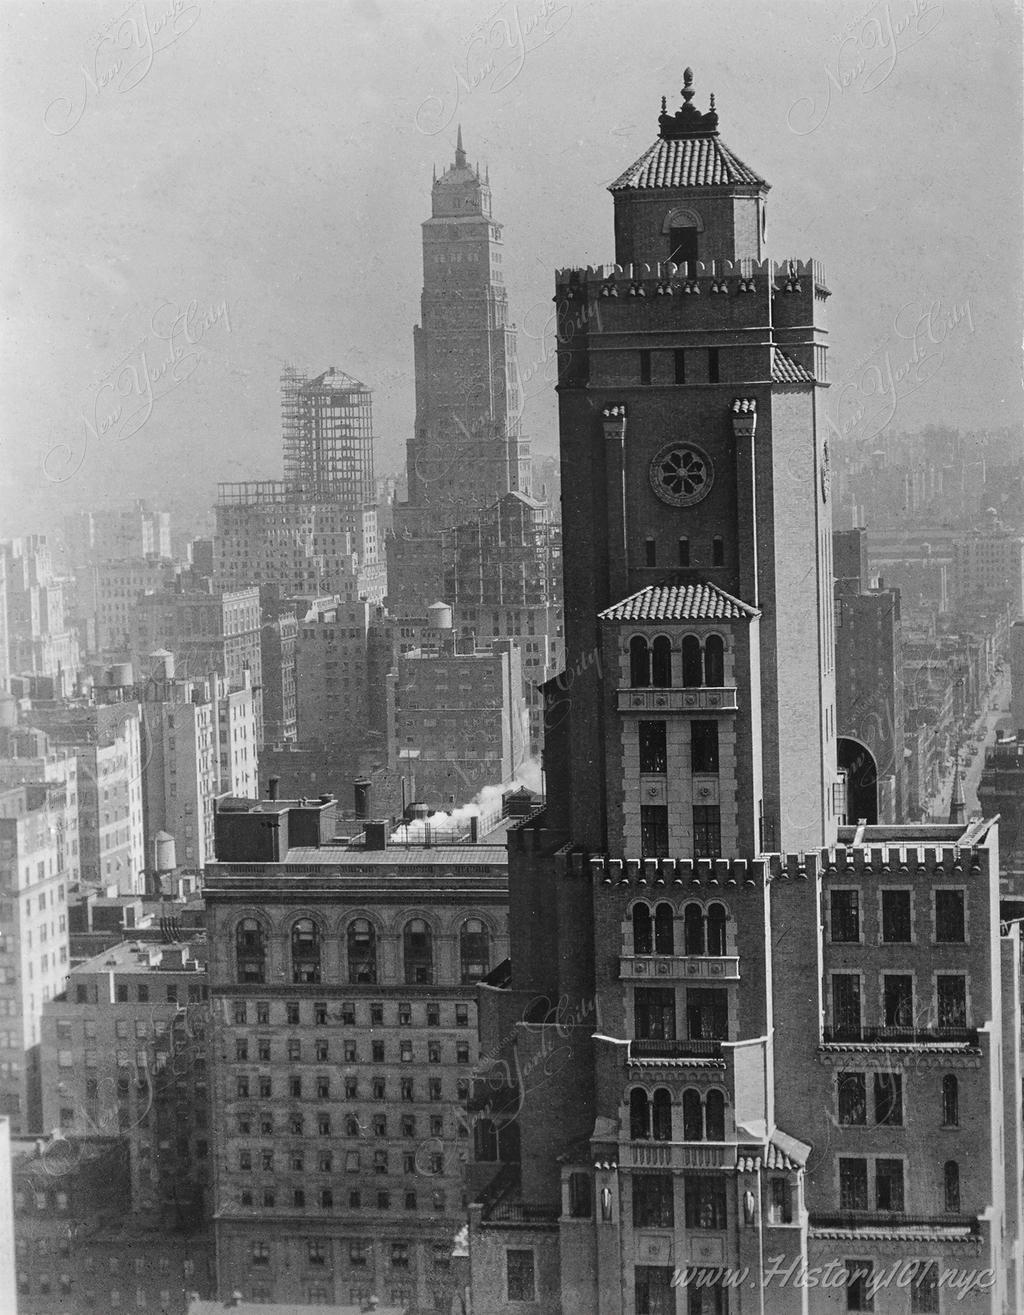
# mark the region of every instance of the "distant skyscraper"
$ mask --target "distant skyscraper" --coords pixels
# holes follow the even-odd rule
[[[521,404],[515,355],[515,328],[510,324],[502,264],[502,225],[493,220],[489,178],[468,165],[460,130],[454,162],[432,186],[432,216],[422,225],[424,274],[420,325],[414,331],[417,419],[407,446],[408,503],[396,507],[394,534],[389,541],[389,599],[394,608],[431,602],[441,591],[440,532],[469,521],[508,491],[531,493],[530,443],[521,436],[519,413]]]
[[[220,483],[215,511],[214,574],[220,588],[237,589],[249,585],[274,586],[280,598],[320,592],[381,602],[385,592],[385,569],[378,547],[373,449],[372,392],[367,386],[333,367],[313,379],[304,371],[287,366],[281,377],[284,480]]]
[[[42,676],[52,680],[54,695],[60,697],[70,694],[80,662],[78,638],[65,621],[64,583],[54,575],[48,541],[45,536],[34,535],[8,541],[0,546],[0,556],[4,557],[5,582],[0,592],[5,602],[6,626],[0,621],[0,637],[6,629],[7,663],[0,659],[0,677],[7,670],[7,676]]]

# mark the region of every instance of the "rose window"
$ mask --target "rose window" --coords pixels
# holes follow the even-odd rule
[[[664,502],[677,506],[691,505],[703,499],[710,490],[713,479],[713,464],[708,454],[692,444],[675,443],[662,448],[653,459],[650,469],[650,481],[655,492]]]

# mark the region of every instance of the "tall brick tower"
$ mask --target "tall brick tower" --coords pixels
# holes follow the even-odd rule
[[[530,446],[520,433],[520,396],[515,355],[515,328],[510,324],[502,264],[502,226],[493,219],[489,177],[468,164],[460,126],[454,163],[433,183],[431,217],[423,223],[423,285],[420,326],[414,328],[416,407],[415,429],[407,444],[408,501],[396,508],[394,533],[388,544],[389,604],[399,611],[428,605],[441,593],[440,535],[458,525],[467,523],[509,491],[530,494]]]
[[[693,106],[692,76],[687,72],[680,112],[662,112],[658,140],[611,185],[615,211],[616,266],[559,271],[557,280],[567,671],[573,678],[569,700],[559,691],[553,697],[568,714],[549,718],[549,790],[575,840],[634,852],[754,853],[832,842],[837,816],[828,452],[822,409],[826,370],[824,273],[816,262],[775,266],[764,259],[768,184],[720,141],[715,110],[702,114]],[[660,763],[666,753],[674,788],[666,794]]]

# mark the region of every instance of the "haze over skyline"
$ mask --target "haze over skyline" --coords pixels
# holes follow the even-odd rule
[[[10,254],[3,330],[8,379],[0,425],[4,534],[47,528],[67,510],[140,496],[211,506],[218,481],[280,475],[278,375],[285,361],[356,375],[374,390],[378,472],[399,468],[413,417],[412,327],[419,320],[420,225],[430,214],[431,169],[450,163],[460,122],[470,160],[489,167],[523,379],[525,430],[540,453],[556,451],[553,315],[554,268],[612,260],[611,181],[654,141],[661,96],[676,108],[685,65],[693,67],[698,105],[715,92],[723,141],[770,182],[768,240],[773,258],[821,259],[832,292],[829,412],[840,435],[945,423],[969,430],[1020,424],[1021,21],[1009,0],[942,2],[693,5],[650,0],[627,9],[590,0],[419,4],[135,0],[135,4],[8,4],[4,9],[5,241]]]

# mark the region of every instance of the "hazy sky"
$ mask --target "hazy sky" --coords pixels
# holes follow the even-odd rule
[[[498,5],[468,0],[137,0],[131,3],[3,3],[2,82],[4,313],[0,536],[51,526],[64,511],[139,496],[212,505],[216,481],[279,476],[278,373],[283,362],[344,369],[374,388],[378,471],[398,467],[413,414],[412,338],[421,287],[420,223],[429,216],[431,168],[450,162],[460,121],[469,158],[490,165],[495,217],[505,224],[504,264],[527,399],[524,427],[541,451],[557,445],[550,315],[554,267],[612,259],[612,204],[605,187],[655,139],[661,95],[677,108],[684,65],[693,66],[699,107],[715,91],[723,141],[773,184],[768,206],[770,255],[823,260],[831,290],[831,413],[839,431],[862,433],[866,424],[912,429],[935,422],[975,429],[1021,423],[1021,20],[1011,0],[777,0],[526,0]]]

